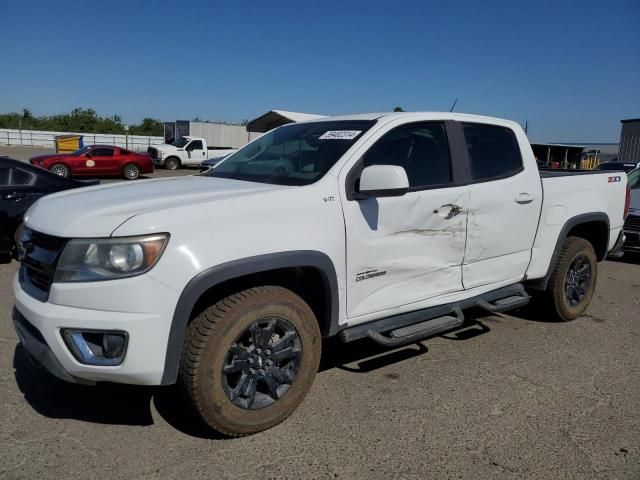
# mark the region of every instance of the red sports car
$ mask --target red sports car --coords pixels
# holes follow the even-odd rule
[[[63,177],[80,176],[122,176],[127,179],[132,180],[136,179],[142,174],[152,173],[154,169],[154,164],[149,154],[133,152],[120,147],[105,145],[93,145],[84,147],[74,152],[66,154],[56,154],[36,156],[30,159],[31,164],[48,170],[55,174]]]

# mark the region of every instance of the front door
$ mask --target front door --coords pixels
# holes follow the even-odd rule
[[[347,245],[347,315],[353,323],[358,323],[357,317],[406,305],[439,295],[462,290],[461,266],[464,252],[469,195],[467,186],[454,186],[451,159],[444,122],[420,122],[396,127],[385,134],[367,151],[361,160],[363,168],[375,164],[398,165],[405,168],[411,189],[403,196],[344,201]]]
[[[115,149],[110,147],[96,147],[91,150],[85,161],[85,168],[82,172],[87,175],[113,173],[117,170],[117,160],[115,156]]]
[[[203,142],[199,140],[192,140],[186,148],[187,152],[187,164],[192,165],[200,165],[201,162],[207,159],[206,152],[203,147]]]

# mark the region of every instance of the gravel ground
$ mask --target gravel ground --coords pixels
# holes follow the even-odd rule
[[[640,261],[634,259],[600,264],[599,284],[592,304],[585,317],[565,324],[551,323],[530,308],[507,315],[476,317],[462,330],[395,350],[383,350],[366,341],[348,345],[325,341],[322,368],[307,399],[291,418],[273,429],[248,438],[226,440],[198,427],[174,388],[146,388],[117,385],[81,386],[62,383],[32,365],[19,345],[11,324],[12,297],[10,283],[17,268],[16,263],[0,267],[0,478],[57,479],[106,477],[111,479],[192,478],[279,478],[414,479],[437,478],[493,479],[640,479],[640,322]]]

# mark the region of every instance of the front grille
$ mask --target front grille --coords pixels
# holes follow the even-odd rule
[[[19,274],[19,279],[23,290],[36,299],[44,302],[48,300],[50,288],[53,282],[56,266],[61,253],[66,243],[66,239],[45,234],[25,228],[21,240],[24,254]]]
[[[626,220],[624,224],[624,230],[635,231],[640,232],[640,216],[633,215],[629,215]]]
[[[154,159],[158,158],[158,151],[156,148],[152,147],[148,147],[147,152],[148,153],[149,153],[152,159]]]

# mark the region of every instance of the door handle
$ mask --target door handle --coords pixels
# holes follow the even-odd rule
[[[433,213],[438,215],[446,219],[450,219],[456,216],[462,212],[462,208],[460,206],[453,204],[443,204],[440,208],[433,211]],[[441,210],[448,208],[448,211],[443,211]]]
[[[516,196],[515,201],[520,204],[526,204],[531,203],[534,199],[534,198],[531,194],[524,192],[520,193]]]
[[[9,200],[18,201],[24,198],[25,196],[25,194],[21,193],[10,193],[3,195],[3,197],[4,200]]]

